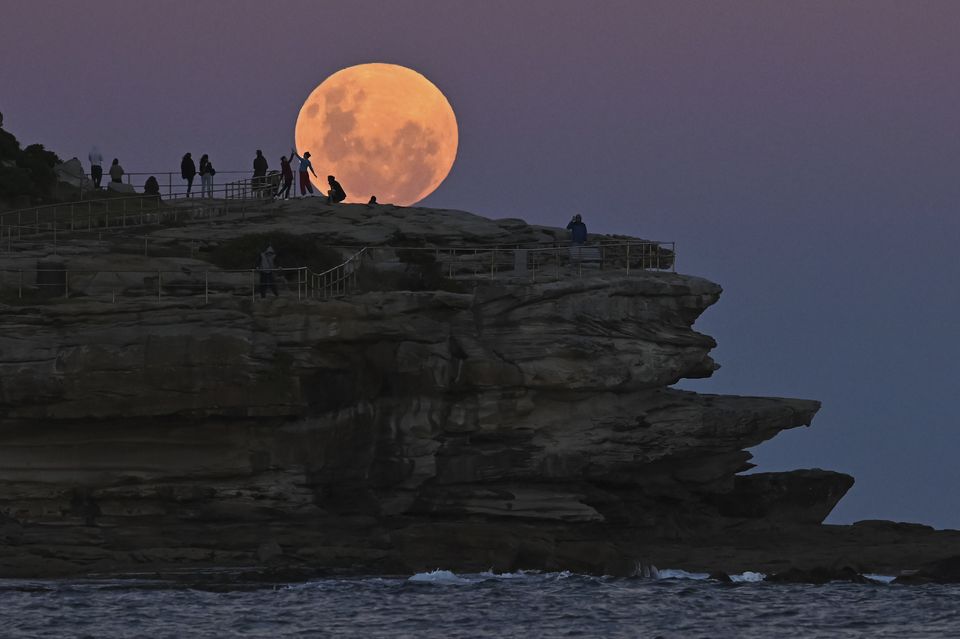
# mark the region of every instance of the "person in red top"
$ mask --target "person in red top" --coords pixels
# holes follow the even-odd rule
[[[290,162],[285,155],[280,160],[281,166],[282,185],[276,194],[276,199],[282,198],[287,200],[294,178]]]

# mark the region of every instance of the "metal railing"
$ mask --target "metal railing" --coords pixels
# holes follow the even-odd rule
[[[289,292],[296,288],[297,300],[337,297],[329,292],[311,289],[312,284],[308,277],[309,269],[305,267],[271,269],[272,281],[261,280],[261,271],[254,269],[231,270],[182,268],[177,270],[165,269],[121,270],[99,269],[75,269],[52,266],[48,262],[46,266],[34,269],[0,269],[0,292],[12,296],[14,290],[16,299],[34,301],[78,298],[116,303],[123,298],[147,299],[202,298],[205,305],[216,299],[249,297],[254,302],[258,294],[263,295],[274,286]],[[342,287],[344,294],[348,291],[349,287]]]
[[[359,273],[368,248],[362,248],[339,265],[318,273],[304,266],[302,276],[308,297],[312,299],[333,297],[350,294],[358,290],[359,286]]]
[[[0,213],[0,249],[12,250],[13,239],[22,240],[24,236],[37,238],[49,237],[56,247],[58,234],[140,226],[165,225],[183,220],[204,219],[238,212],[244,219],[248,211],[260,205],[255,202],[243,201],[239,203],[229,200],[194,199],[175,205],[169,205],[157,196],[137,196],[126,198],[110,198],[41,206]]]
[[[72,269],[49,260],[39,262],[36,269],[0,269],[0,292],[16,290],[16,298],[21,300],[25,297],[54,298],[79,297],[101,299],[108,297],[113,304],[121,297],[145,298],[155,296],[158,302],[165,297],[195,297],[201,294],[206,305],[212,297],[237,296],[249,296],[255,302],[258,291],[262,298],[268,291],[273,292],[278,284],[288,289],[295,285],[298,301],[336,298],[355,292],[358,287],[358,275],[366,249],[361,249],[341,263],[322,272],[316,272],[308,267],[262,269],[203,269],[183,267],[177,270],[152,269],[148,270]]]
[[[363,247],[341,263],[319,273],[307,267],[276,268],[266,272],[281,274],[280,278],[263,278],[259,269],[222,270],[182,267],[178,270],[139,270],[71,269],[63,265],[39,262],[36,269],[0,269],[0,293],[16,291],[16,299],[64,297],[107,298],[115,304],[119,298],[174,297],[194,297],[202,295],[205,305],[213,297],[249,296],[254,301],[278,284],[290,289],[295,285],[298,300],[325,300],[350,295],[360,290],[359,274],[365,262],[404,261],[404,252],[414,252],[431,257],[432,261],[416,260],[420,264],[434,264],[445,270],[448,279],[503,280],[533,283],[582,276],[587,263],[583,254],[584,247],[600,253],[595,265],[598,271],[663,269],[674,264],[675,246],[673,242],[615,242],[591,246],[525,248],[483,247],[456,247],[438,248],[416,247]]]
[[[174,197],[178,194],[186,192],[186,182],[179,171],[146,172],[138,171],[124,174],[121,179],[123,184],[142,190],[147,179],[152,176],[156,178],[161,189],[169,197]],[[234,181],[237,176],[253,174],[251,170],[238,171],[234,170],[218,171],[213,177],[214,189],[223,190],[228,182]],[[81,187],[81,200],[84,193],[95,195],[109,188],[111,181],[109,174],[109,165],[103,167],[104,171],[101,190]],[[192,191],[199,198],[202,180],[198,173],[194,180]],[[92,185],[92,178],[88,172],[85,177],[90,179]]]
[[[252,177],[252,170],[244,171],[218,171],[212,178],[212,190],[225,198],[236,199],[245,199],[271,197],[277,192],[282,181],[281,175],[277,170],[272,170],[262,177]],[[196,175],[188,195],[187,185],[180,172],[167,172],[141,172],[125,173],[121,180],[122,184],[142,191],[148,178],[153,177],[157,180],[162,196],[168,199],[176,199],[188,197],[202,197],[202,176]],[[96,195],[108,190],[111,180],[105,169],[101,190],[81,187],[81,200],[85,199],[84,194]],[[296,172],[291,191],[295,191],[299,186]],[[250,176],[239,179],[238,176]],[[224,181],[224,177],[231,178]]]
[[[368,247],[367,251],[375,262],[388,260],[404,262],[433,263],[442,269],[448,279],[513,279],[534,282],[550,279],[558,280],[571,275],[582,277],[585,273],[621,270],[628,274],[632,270],[669,270],[675,273],[676,261],[676,244],[671,241],[628,241],[613,240],[581,245],[566,242],[557,242],[552,245],[535,244],[506,246],[442,247]],[[393,256],[380,256],[385,251]]]
[[[279,172],[271,172],[264,176],[247,178],[231,182],[225,185],[225,193],[224,197],[230,199],[270,199],[278,192],[282,180]]]

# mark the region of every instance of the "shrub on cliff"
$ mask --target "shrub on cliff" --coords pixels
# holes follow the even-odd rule
[[[58,182],[53,167],[61,162],[60,158],[54,153],[45,149],[42,144],[32,144],[23,149],[15,136],[0,127],[0,200],[11,200],[25,196],[35,199],[49,197]],[[0,116],[0,126],[2,126],[2,116]]]
[[[273,247],[277,255],[277,263],[282,267],[288,268],[306,266],[316,272],[321,272],[340,264],[346,259],[338,251],[319,245],[316,240],[306,237],[280,232],[249,234],[230,239],[217,246],[211,253],[210,261],[224,269],[249,269],[255,267],[257,256],[269,245]]]

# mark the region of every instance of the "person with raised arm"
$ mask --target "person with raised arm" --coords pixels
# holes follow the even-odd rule
[[[309,176],[308,171],[313,173],[314,177],[318,177],[309,159],[311,155],[309,151],[305,152],[302,157],[297,153],[295,148],[291,148],[291,156],[296,157],[299,161],[299,170],[300,188],[301,196],[305,197],[308,190],[311,196],[314,192]]]

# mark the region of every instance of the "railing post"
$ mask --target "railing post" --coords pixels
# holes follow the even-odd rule
[[[23,278],[23,272],[21,268],[19,271],[18,298],[18,299],[22,298]]]
[[[65,269],[64,271],[65,283],[64,298],[67,299],[69,298],[69,271]]]
[[[208,274],[209,272],[205,270],[204,273],[204,283],[205,291],[204,289],[205,304],[209,304],[209,295]]]
[[[252,303],[256,303],[256,295],[255,297],[256,289],[255,280],[256,274],[255,270],[251,270],[251,299]]]
[[[158,270],[157,290],[158,294],[158,304],[161,300],[162,288],[162,272]]]
[[[630,270],[630,244],[628,241],[626,244],[626,272],[629,276]]]

